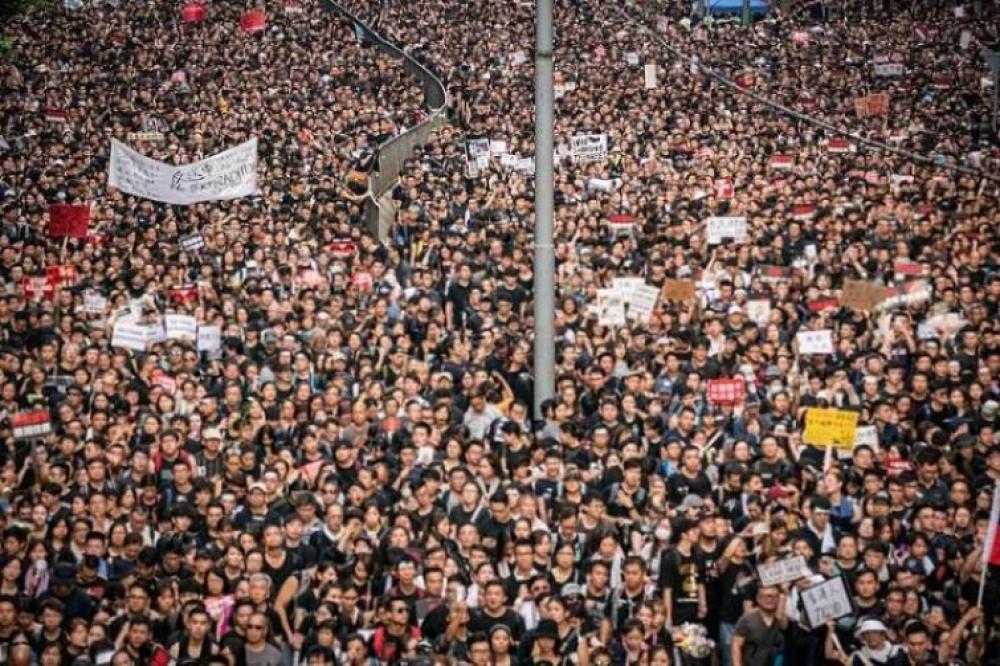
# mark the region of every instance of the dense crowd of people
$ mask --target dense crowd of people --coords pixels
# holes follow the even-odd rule
[[[449,122],[411,157],[388,198],[396,223],[384,240],[366,234],[367,177],[379,144],[427,118],[419,81],[316,0],[266,2],[266,29],[241,31],[242,5],[208,1],[204,20],[186,23],[177,4],[119,2],[37,9],[0,27],[0,269],[5,289],[0,298],[0,661],[10,664],[446,665],[845,665],[1000,664],[1000,578],[991,573],[994,490],[1000,475],[1000,370],[997,134],[991,128],[991,85],[982,52],[999,37],[995,4],[857,2],[773,12],[747,28],[677,3],[556,1],[556,391],[533,415],[533,3],[355,0],[343,4],[438,73],[449,89]],[[259,147],[258,196],[186,206],[164,205],[107,186],[111,138],[173,165],[198,161],[256,136]],[[150,324],[179,312],[222,331],[218,353],[180,337],[129,350],[112,341],[123,316]],[[825,409],[857,416],[856,441],[829,448],[805,432],[808,417]],[[48,237],[48,206],[90,204],[90,232],[80,240]],[[881,113],[858,115],[857,97],[888,94]],[[713,238],[717,217],[745,221],[746,231]],[[637,282],[655,289],[650,311],[627,295]],[[880,295],[864,307],[844,289],[850,281]],[[921,159],[863,145],[860,136],[917,154]],[[31,286],[56,267],[60,279],[48,292]],[[605,135],[584,154],[579,135]],[[42,413],[42,433],[19,424]],[[829,349],[805,345],[826,335]]]

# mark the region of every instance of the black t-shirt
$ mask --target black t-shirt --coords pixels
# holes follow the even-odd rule
[[[754,598],[756,582],[754,575],[754,569],[748,561],[741,564],[731,563],[719,577],[719,618],[720,622],[736,624],[743,612],[743,600]]]
[[[672,623],[676,625],[697,620],[698,599],[698,585],[704,582],[703,568],[696,552],[692,550],[691,555],[685,555],[675,547],[664,552],[661,559],[658,584],[661,589],[670,589],[672,593]]]
[[[704,472],[700,471],[693,477],[688,477],[682,472],[678,471],[670,476],[667,481],[669,496],[671,503],[678,506],[687,494],[694,494],[704,498],[710,496],[712,488],[711,483],[707,476]]]
[[[515,642],[519,642],[524,633],[525,629],[523,619],[517,613],[512,610],[508,609],[499,617],[495,617],[488,615],[484,609],[476,609],[471,618],[468,629],[472,632],[482,632],[489,635],[491,629],[497,625],[504,625],[510,630],[512,638]]]

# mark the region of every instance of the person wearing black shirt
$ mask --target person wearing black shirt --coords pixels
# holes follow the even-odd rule
[[[709,497],[712,491],[712,484],[708,477],[701,469],[701,456],[698,448],[694,446],[686,446],[682,453],[680,469],[668,478],[667,483],[670,501],[675,506],[680,504],[687,495],[694,494],[703,498]]]
[[[474,632],[480,632],[488,634],[495,625],[502,624],[508,628],[515,643],[520,641],[525,631],[524,622],[520,615],[508,607],[506,601],[506,594],[504,586],[498,579],[487,582],[482,593],[481,605],[473,614],[469,624],[469,631]]]
[[[667,624],[677,626],[686,622],[692,622],[705,616],[707,612],[703,568],[699,558],[694,549],[699,537],[699,526],[697,522],[682,517],[674,529],[677,541],[676,545],[663,553],[660,564],[658,585],[663,591],[663,598],[667,616]]]

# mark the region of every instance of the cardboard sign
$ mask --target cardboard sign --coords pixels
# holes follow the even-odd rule
[[[666,300],[679,302],[683,303],[693,301],[696,297],[696,290],[695,283],[691,280],[669,279],[664,281],[663,293]]]
[[[838,576],[830,579],[800,592],[800,596],[807,621],[810,627],[814,629],[824,626],[828,620],[834,620],[852,614],[854,610],[850,596],[843,578]]]
[[[11,423],[14,439],[21,441],[43,438],[52,433],[50,416],[47,408],[28,411],[18,412],[11,416]]]
[[[857,98],[854,103],[856,115],[860,118],[864,118],[872,116],[883,116],[889,111],[890,97],[887,93],[876,93]]]
[[[654,63],[646,63],[644,67],[644,88],[647,90],[652,90],[657,88],[657,65]]]
[[[743,242],[747,240],[747,218],[743,216],[711,216],[706,223],[706,237],[708,245],[716,245],[727,241],[736,242]]]
[[[841,299],[844,307],[860,312],[870,311],[875,309],[886,297],[886,289],[880,285],[866,281],[849,279],[844,282]]]
[[[717,405],[733,405],[743,401],[745,394],[745,383],[743,379],[737,378],[730,379],[713,379],[708,381],[706,389],[707,397],[710,402]]]
[[[799,354],[832,354],[834,350],[832,335],[832,330],[821,330],[817,331],[799,331],[796,336],[798,347]]]
[[[265,12],[260,10],[252,10],[243,14],[241,18],[240,25],[243,32],[249,34],[262,31],[266,28],[267,21]]]
[[[857,424],[859,414],[853,411],[823,408],[808,408],[806,415],[806,420],[803,441],[813,446],[853,449],[856,436]]]
[[[196,318],[190,315],[174,314],[168,314],[164,316],[165,328],[165,332],[167,339],[183,339],[196,340],[198,327]]]
[[[50,204],[49,209],[48,236],[53,238],[68,237],[81,239],[86,238],[88,232],[90,219],[90,207],[85,205]]]
[[[774,586],[795,581],[813,574],[803,556],[797,556],[789,558],[757,565],[757,572],[761,586]]]
[[[580,163],[585,163],[603,160],[607,157],[608,147],[608,138],[607,134],[585,134],[571,136],[571,155],[574,161]]]

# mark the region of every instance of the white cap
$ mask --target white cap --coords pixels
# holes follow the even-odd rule
[[[864,619],[859,625],[855,632],[856,637],[861,637],[864,633],[875,632],[887,633],[887,629],[883,622],[877,619]]]

